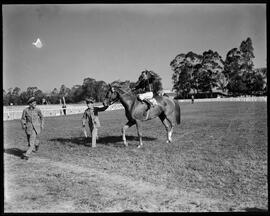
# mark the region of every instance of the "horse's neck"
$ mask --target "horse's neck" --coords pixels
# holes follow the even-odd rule
[[[130,93],[126,93],[124,94],[119,94],[119,98],[121,103],[125,108],[126,109],[130,109],[134,101],[135,98],[136,100],[136,96],[135,96]]]

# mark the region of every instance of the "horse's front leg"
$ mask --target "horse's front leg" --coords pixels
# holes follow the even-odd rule
[[[128,122],[123,126],[122,131],[122,139],[124,143],[125,146],[128,146],[128,142],[127,144],[125,133],[126,129],[127,129],[136,123],[132,122],[128,121],[130,122]]]
[[[139,144],[138,148],[141,148],[143,146],[142,139],[141,126],[141,122],[140,121],[136,121],[136,126],[139,139]]]

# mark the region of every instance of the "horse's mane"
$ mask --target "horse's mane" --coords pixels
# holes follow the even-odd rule
[[[115,80],[117,81],[113,81],[110,85],[115,88],[122,93],[132,93],[131,89],[130,88],[130,81],[125,81]]]

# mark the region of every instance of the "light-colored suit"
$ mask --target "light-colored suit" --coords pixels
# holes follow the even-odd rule
[[[96,138],[98,135],[98,128],[101,126],[100,123],[98,116],[98,112],[103,111],[105,111],[108,107],[109,106],[106,106],[102,107],[94,107],[93,109],[87,108],[84,113],[82,119],[82,123],[84,127],[86,123],[86,121],[88,121],[89,127],[92,137],[92,147],[96,147]]]
[[[36,108],[26,107],[23,111],[21,119],[22,128],[25,130],[27,137],[29,149],[27,151],[25,155],[28,156],[30,155],[34,148],[34,147],[39,145],[39,141],[37,135],[39,135],[44,126],[44,119],[40,109]]]

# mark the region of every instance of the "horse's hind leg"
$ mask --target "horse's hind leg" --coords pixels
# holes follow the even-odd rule
[[[171,121],[168,119],[164,113],[161,113],[159,117],[165,127],[167,134],[167,141],[166,141],[167,143],[172,142],[172,137],[171,139],[173,129]]]
[[[167,143],[170,142],[171,144],[172,140],[173,128],[174,128],[173,117],[171,116],[166,116],[166,119],[168,123],[170,126],[169,127],[168,134],[168,138]]]
[[[135,122],[132,122],[130,121],[128,122],[123,126],[122,131],[122,139],[123,141],[125,146],[128,146],[128,142],[127,144],[125,133],[126,129],[127,129],[135,124]]]

